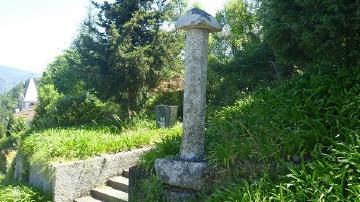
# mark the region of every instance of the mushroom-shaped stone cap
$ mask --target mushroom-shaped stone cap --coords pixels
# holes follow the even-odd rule
[[[175,24],[176,29],[181,29],[185,30],[190,29],[206,29],[210,31],[208,32],[219,32],[223,29],[222,28],[215,18],[206,12],[202,10],[197,8],[194,8],[189,11],[188,11],[186,15],[181,17],[180,18]]]

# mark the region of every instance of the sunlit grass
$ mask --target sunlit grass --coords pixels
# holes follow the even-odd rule
[[[49,201],[44,195],[28,186],[21,184],[16,184],[10,183],[5,181],[5,176],[1,174],[0,175],[0,202],[31,202],[35,201],[38,202]]]
[[[20,151],[27,156],[31,163],[42,164],[53,162],[67,161],[77,159],[82,159],[103,154],[120,152],[138,148],[148,147],[166,137],[175,136],[181,133],[181,127],[179,124],[170,129],[157,129],[153,127],[142,127],[127,129],[122,132],[116,132],[109,130],[106,128],[82,128],[74,127],[65,129],[61,128],[49,129],[29,134],[21,141]]]
[[[213,183],[209,183],[211,190],[204,194],[204,200],[215,201],[357,201],[360,193],[360,157],[360,68],[353,71],[342,69],[338,70],[330,68],[306,74],[285,82],[275,88],[259,89],[233,105],[226,107],[215,113],[206,132],[206,158],[213,172]],[[153,173],[153,165],[154,159],[176,154],[181,141],[176,139],[166,139],[153,150],[144,155],[141,162],[142,167]]]

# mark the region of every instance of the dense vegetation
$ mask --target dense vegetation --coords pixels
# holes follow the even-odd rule
[[[121,118],[128,117],[141,113],[150,95],[149,91],[156,88],[164,78],[170,77],[179,71],[180,58],[179,54],[182,46],[180,35],[173,31],[167,31],[164,27],[180,15],[183,3],[176,0],[167,1],[161,0],[134,1],[128,0],[122,0],[111,3],[93,3],[94,10],[89,12],[88,18],[84,21],[78,36],[74,41],[72,46],[54,61],[50,64],[43,77],[40,88],[40,98],[41,103],[37,110],[38,118],[34,123],[39,126],[51,126],[74,125],[91,121],[100,121],[106,118],[110,119],[115,115]]]
[[[203,201],[353,201],[360,195],[359,171],[360,119],[360,6],[358,1],[303,0],[299,1],[271,0],[247,1],[243,0],[229,0],[225,6],[216,16],[226,31],[211,35],[207,95],[206,160],[210,163],[212,174],[210,186],[200,196]],[[20,149],[31,163],[47,163],[54,161],[84,158],[109,152],[116,152],[149,145],[155,145],[154,149],[144,155],[139,163],[151,176],[140,183],[139,201],[162,201],[164,189],[154,171],[154,159],[162,157],[178,155],[181,143],[180,126],[165,130],[155,129],[153,123],[141,121],[134,125],[134,120],[152,119],[154,104],[169,104],[182,106],[182,86],[168,88],[173,80],[182,80],[182,54],[183,35],[171,29],[170,23],[184,13],[186,4],[181,0],[147,0],[141,1],[117,0],[112,3],[95,3],[72,46],[49,65],[41,80],[39,95],[40,102],[33,128],[22,135]],[[8,137],[3,145],[13,144],[15,137]]]
[[[17,184],[11,183],[5,180],[4,176],[0,173],[0,201],[3,202],[10,202],[25,201],[29,201],[44,202],[49,201],[49,199],[45,197],[37,190],[35,190],[28,186],[23,184]]]
[[[211,185],[201,196],[204,201],[352,201],[359,197],[359,163],[360,102],[359,39],[358,35],[359,23],[359,6],[357,2],[337,1],[336,3],[328,1],[285,1],[265,0],[255,4],[234,0],[228,3],[224,10],[216,16],[230,31],[230,35],[224,38],[220,35],[214,36],[212,43],[208,92],[209,106],[209,123],[206,134],[206,158],[214,171]],[[178,155],[180,145],[179,139],[170,139],[158,144],[157,148],[143,157],[141,164],[149,173],[154,173],[153,165],[155,158]],[[137,196],[144,201],[162,201],[164,192],[157,177],[153,175],[141,184],[146,191],[146,195]],[[218,106],[227,106],[214,112]]]
[[[207,132],[208,159],[212,166],[218,170],[223,179],[229,183],[237,183],[235,187],[229,186],[211,196],[210,201],[221,201],[232,198],[238,200],[277,200],[281,201],[298,200],[352,200],[358,197],[360,183],[356,180],[360,176],[357,170],[359,163],[357,146],[359,142],[360,120],[359,114],[360,76],[359,71],[337,70],[331,68],[305,74],[276,88],[259,90],[247,98],[240,101],[233,106],[225,108],[217,113]],[[249,171],[249,166],[256,168]]]
[[[127,128],[120,131],[116,128],[112,128],[101,126],[92,126],[64,128],[55,128],[38,131],[32,131],[24,135],[24,139],[21,144],[19,149],[21,153],[27,157],[30,164],[35,164],[46,165],[52,162],[61,162],[78,159],[83,159],[103,154],[120,152],[138,148],[148,147],[159,141],[163,138],[172,137],[177,137],[181,135],[181,126],[178,125],[170,129],[156,129],[154,122],[143,121],[139,121],[130,128]]]
[[[3,94],[0,94],[0,138],[4,136],[10,132],[11,128],[9,128],[12,122],[14,122],[12,115],[14,112],[15,108],[19,108],[19,103],[21,100],[21,95],[23,95],[24,91],[24,84],[21,83],[7,92]],[[10,121],[10,125],[9,124]]]
[[[360,176],[357,168],[360,167],[359,156],[360,104],[360,74],[359,69],[353,70],[338,70],[324,68],[298,76],[291,81],[283,83],[277,87],[260,89],[233,105],[216,112],[211,120],[206,133],[206,158],[213,169],[213,182],[202,198],[207,201],[265,201],[320,200],[329,201],[338,200],[342,201],[353,200],[358,197],[360,184],[357,180]],[[140,165],[151,173],[155,173],[153,165],[156,158],[177,155],[180,147],[180,138],[166,140],[157,144],[157,148],[143,156]],[[158,200],[162,200],[162,190],[151,186],[152,192],[142,196],[141,200],[152,201],[155,196]],[[159,180],[155,177],[151,177],[142,184],[158,184]]]

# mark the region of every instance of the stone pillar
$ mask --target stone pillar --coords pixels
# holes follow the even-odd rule
[[[206,94],[207,67],[208,59],[208,42],[209,32],[205,29],[188,29],[186,35],[185,58],[185,79],[184,94],[183,117],[183,121],[184,133],[181,150],[181,158],[185,160],[198,160],[202,159],[204,151],[205,114]]]
[[[208,58],[208,43],[209,33],[221,31],[221,27],[217,21],[209,14],[199,9],[194,8],[178,20],[175,25],[177,29],[186,30],[185,63],[185,76],[183,129],[184,131],[181,150],[179,158],[171,159],[157,159],[155,163],[155,169],[164,183],[170,185],[167,194],[167,201],[186,201],[193,196],[196,191],[201,191],[204,187],[204,178],[207,168],[207,164],[204,160],[205,111],[207,74]]]

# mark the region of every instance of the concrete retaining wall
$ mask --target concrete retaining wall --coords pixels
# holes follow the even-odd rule
[[[54,202],[71,202],[76,198],[86,196],[90,194],[90,190],[105,183],[107,179],[113,176],[121,175],[123,170],[136,165],[137,162],[141,154],[150,149],[146,148],[147,149],[140,149],[124,152],[96,157],[90,159],[58,164],[53,164],[46,169],[35,166],[31,166],[29,174],[29,184],[35,187],[39,188],[48,193],[52,193]]]

